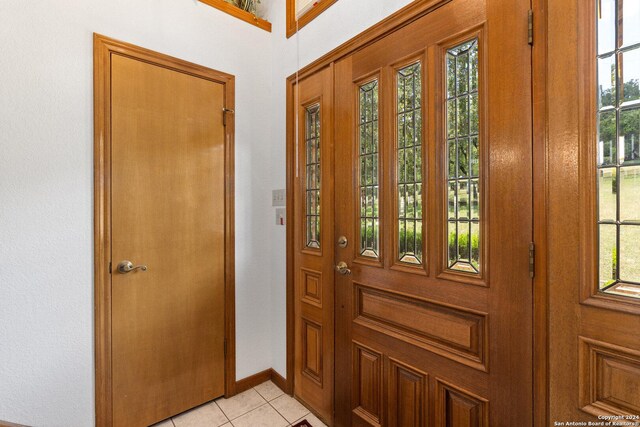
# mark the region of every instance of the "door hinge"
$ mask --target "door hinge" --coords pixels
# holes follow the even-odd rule
[[[533,10],[529,10],[528,13],[528,43],[529,45],[533,45],[534,39],[534,15]]]
[[[226,118],[228,113],[234,114],[236,110],[224,108],[222,109],[223,113],[223,126],[226,126],[227,122]]]
[[[531,242],[529,245],[529,273],[531,278],[534,278],[535,274],[535,243]]]

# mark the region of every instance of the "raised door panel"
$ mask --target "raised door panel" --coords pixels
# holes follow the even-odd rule
[[[355,283],[354,289],[355,313],[355,323],[390,335],[448,358],[476,368],[485,371],[486,345],[487,329],[486,315],[456,308],[422,299],[412,298],[399,294]]]
[[[382,421],[382,390],[383,362],[381,354],[371,349],[356,343],[353,344],[353,364],[354,368],[352,389],[354,390],[353,411],[358,423],[373,426],[380,426]]]
[[[428,394],[428,375],[393,359],[388,359],[387,363],[388,367],[387,372],[387,425],[390,427],[426,427],[428,418],[428,407],[429,403]]]
[[[586,338],[580,336],[580,405],[583,410],[594,415],[604,415],[611,416],[620,415],[635,416],[640,415],[640,352],[626,348]]]
[[[312,305],[322,309],[322,273],[317,271],[306,269],[302,269],[301,290],[301,298],[304,303]]]
[[[487,401],[459,388],[438,380],[436,382],[436,427],[489,427]]]
[[[321,387],[323,378],[322,371],[323,352],[322,327],[315,323],[303,318],[302,321],[303,326],[302,329],[301,343],[303,351],[302,360],[302,373],[318,383]]]

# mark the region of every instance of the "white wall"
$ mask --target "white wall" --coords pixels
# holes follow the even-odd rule
[[[284,188],[286,184],[286,166],[285,162],[286,146],[286,78],[302,67],[310,63],[411,2],[411,0],[339,0],[310,23],[289,39],[286,39],[286,17],[285,0],[272,0],[266,8],[267,18],[273,23],[273,50],[275,57],[273,64],[273,93],[270,109],[273,113],[272,137],[273,145],[270,161],[270,185],[274,188]],[[286,373],[286,261],[284,255],[286,251],[285,232],[283,227],[272,226],[270,240],[272,244],[271,257],[272,315],[272,365],[283,377]]]
[[[270,200],[270,189],[285,188],[285,80],[288,75],[407,4],[410,0],[340,0],[290,40],[285,38],[285,0],[263,0],[262,8],[273,23],[273,33],[268,33],[193,0],[0,0],[0,245],[0,419],[36,426],[85,427],[94,424],[93,302],[92,261],[93,240],[92,205],[93,153],[92,35],[93,31],[236,75],[236,263],[237,379],[273,366],[281,374],[286,375],[285,268],[285,229],[275,225]]]
[[[93,299],[92,264],[93,241],[92,208],[93,153],[92,32],[96,32],[236,75],[236,149],[237,375],[239,379],[271,367],[270,276],[269,241],[272,222],[270,211],[270,164],[270,123],[272,42],[270,34],[193,0],[0,0],[0,222],[0,420],[40,426],[84,427],[94,425]]]

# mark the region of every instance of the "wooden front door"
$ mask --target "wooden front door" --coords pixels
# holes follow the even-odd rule
[[[294,239],[295,261],[294,323],[295,337],[295,356],[294,395],[303,401],[329,423],[333,415],[333,398],[334,376],[333,362],[334,336],[333,328],[334,316],[334,275],[333,194],[334,190],[333,167],[333,69],[328,67],[298,83],[294,88],[297,102],[298,134],[295,164],[296,174],[294,181],[295,219]]]
[[[528,255],[532,238],[532,137],[531,52],[527,35],[528,0],[453,0],[397,31],[335,63],[335,221],[333,241],[324,242],[335,249],[336,279],[335,425],[346,426],[404,426],[507,427],[532,425],[532,286]],[[347,245],[338,245],[339,236],[346,237]]]
[[[110,345],[112,410],[110,423],[99,418],[99,425],[128,426],[147,426],[223,395],[225,391],[225,300],[227,224],[226,220],[225,131],[223,120],[226,92],[225,82],[199,75],[195,67],[165,58],[157,59],[148,52],[132,51],[137,57],[113,52],[104,57],[110,62],[107,95],[110,128],[107,133],[110,167],[105,176],[110,188],[110,214],[107,225],[111,265],[107,283],[110,287],[111,337]]]

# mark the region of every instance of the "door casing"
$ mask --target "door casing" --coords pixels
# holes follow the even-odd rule
[[[535,245],[535,266],[532,292],[533,296],[533,423],[535,427],[544,427],[548,425],[549,413],[549,399],[548,306],[548,287],[546,270],[547,238],[547,214],[548,204],[546,164],[548,153],[547,109],[548,95],[546,91],[547,73],[547,12],[549,0],[531,0],[531,10],[533,19],[532,80],[533,121],[533,234]],[[286,393],[293,394],[295,365],[295,321],[294,300],[295,296],[294,243],[295,217],[294,212],[294,187],[296,152],[295,83],[320,70],[418,19],[452,0],[416,0],[298,71],[287,78],[287,126],[286,155],[287,197],[286,202],[287,216],[286,253],[287,301],[287,366]]]
[[[235,80],[234,76],[94,33],[94,268],[95,375],[96,426],[101,427],[112,426],[111,317],[111,283],[110,274],[111,234],[111,161],[110,71],[111,55],[115,53],[208,80],[224,85],[225,109],[234,110]],[[226,114],[224,163],[225,167],[224,199],[225,233],[225,279],[224,283],[225,301],[225,397],[236,394],[235,353],[235,248],[234,225],[234,116],[221,110],[220,114]]]

